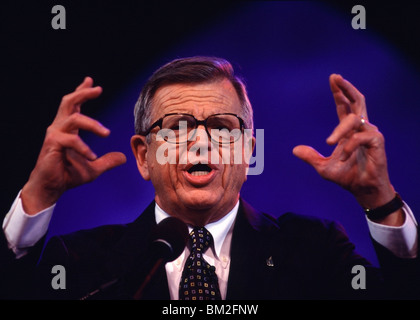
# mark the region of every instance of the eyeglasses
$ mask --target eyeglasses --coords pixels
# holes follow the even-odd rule
[[[240,140],[244,126],[244,120],[235,114],[229,113],[225,113],[215,114],[210,116],[204,120],[197,120],[193,115],[182,113],[171,113],[165,115],[161,118],[152,124],[150,128],[142,135],[146,136],[156,127],[160,127],[162,130],[158,133],[162,135],[164,140],[170,143],[178,144],[193,140],[196,134],[199,125],[204,125],[206,132],[214,142],[221,144],[230,144]]]

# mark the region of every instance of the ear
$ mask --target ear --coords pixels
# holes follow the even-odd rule
[[[146,180],[150,180],[150,174],[147,159],[147,154],[149,145],[147,144],[145,136],[138,135],[134,135],[131,139],[131,145],[132,151],[136,159],[137,166],[140,173],[142,177]]]
[[[244,155],[245,159],[247,166],[246,172],[248,172],[249,168],[250,158],[251,158],[254,151],[255,150],[256,140],[255,136],[246,137],[246,135],[245,134],[246,140],[245,138],[244,145],[246,149],[249,145],[249,149],[247,149],[247,150]],[[247,179],[247,173],[245,176],[245,182]]]
[[[249,164],[249,161],[255,149],[256,141],[256,140],[255,136],[251,135],[245,135],[244,143],[244,147],[247,148],[245,151],[244,157],[246,157],[245,159],[247,164]]]
[[[254,152],[256,143],[256,139],[255,136],[252,136],[252,154]]]

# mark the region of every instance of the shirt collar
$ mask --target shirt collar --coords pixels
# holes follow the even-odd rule
[[[205,227],[211,234],[213,238],[215,252],[218,258],[220,255],[221,249],[226,236],[232,225],[236,217],[238,211],[239,205],[239,199],[238,201],[232,210],[227,214],[217,221],[207,224]],[[171,216],[167,213],[156,203],[155,208],[155,214],[156,224],[160,223],[164,219]],[[188,225],[189,232],[192,232],[192,227]]]

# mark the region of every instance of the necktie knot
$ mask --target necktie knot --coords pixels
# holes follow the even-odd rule
[[[192,250],[195,251],[200,251],[204,253],[211,245],[213,241],[212,237],[210,233],[206,228],[202,227],[196,227],[191,231],[190,236],[192,240]]]

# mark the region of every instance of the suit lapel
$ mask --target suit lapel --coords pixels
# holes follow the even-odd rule
[[[150,233],[156,225],[154,210],[156,209],[154,200],[135,221],[127,226],[127,232],[116,245],[110,253],[110,257],[109,261],[116,274],[122,275],[123,281],[122,291],[124,298],[130,299],[140,286],[153,265],[149,258],[150,254],[148,251]],[[158,300],[162,299],[169,300],[169,292],[168,283],[164,266],[163,264],[145,290],[143,296],[145,300],[149,299]]]
[[[227,299],[235,300],[252,299],[266,299],[275,296],[277,287],[271,283],[276,274],[278,258],[273,252],[272,247],[275,243],[273,237],[278,229],[277,225],[274,220],[258,212],[241,199],[240,205],[234,227],[231,248],[231,265],[229,275],[227,295]]]

